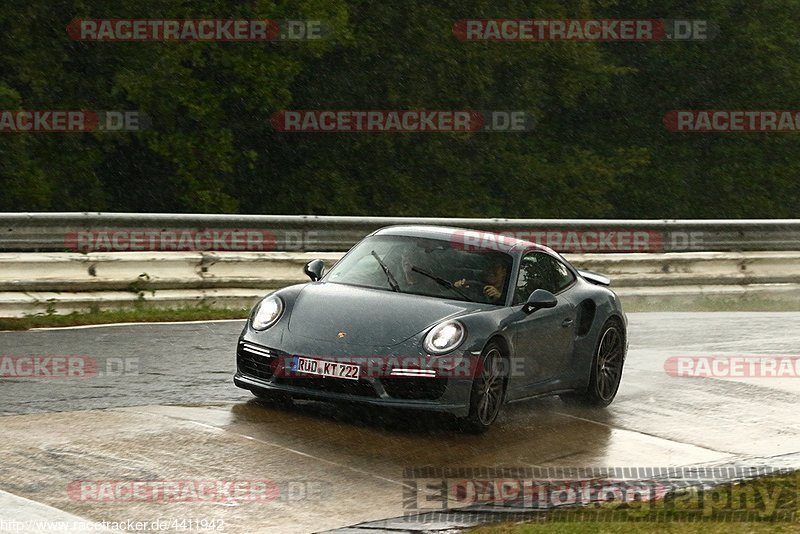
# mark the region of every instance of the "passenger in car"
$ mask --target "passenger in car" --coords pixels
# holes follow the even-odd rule
[[[436,295],[442,293],[442,288],[433,280],[417,272],[412,271],[414,267],[423,268],[427,267],[420,256],[413,248],[407,247],[401,250],[399,256],[399,282],[402,290],[404,291],[421,294]]]

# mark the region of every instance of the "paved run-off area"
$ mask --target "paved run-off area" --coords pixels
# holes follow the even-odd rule
[[[86,378],[0,378],[0,532],[4,521],[22,518],[82,519],[88,521],[162,521],[200,531],[224,528],[223,532],[313,532],[404,514],[405,467],[512,467],[557,466],[594,467],[724,465],[800,467],[800,378],[692,378],[671,376],[664,368],[669,358],[679,356],[800,356],[800,313],[630,313],[630,350],[619,395],[608,410],[595,411],[569,407],[552,398],[510,405],[494,428],[480,437],[459,434],[449,418],[299,402],[291,409],[260,402],[232,385],[235,343],[242,321],[177,324],[148,324],[0,333],[0,356],[85,356],[98,363],[97,372]],[[136,480],[164,490],[164,484],[181,484],[183,499],[136,498],[125,492],[125,481]],[[200,484],[238,483],[239,499],[192,498]]]

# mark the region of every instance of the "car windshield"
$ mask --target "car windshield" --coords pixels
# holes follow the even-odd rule
[[[355,246],[341,261],[337,263],[325,278],[327,282],[346,284],[431,297],[502,305],[505,301],[512,263],[512,257],[504,252],[482,250],[470,251],[444,240],[440,240],[399,236],[374,236],[365,239]]]

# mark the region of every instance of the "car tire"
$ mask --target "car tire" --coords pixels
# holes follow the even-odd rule
[[[589,383],[585,390],[560,395],[561,400],[567,403],[600,408],[608,406],[615,398],[620,384],[624,365],[626,341],[624,329],[620,320],[616,318],[610,318],[602,327],[594,351]]]
[[[470,398],[469,415],[459,419],[459,426],[461,431],[466,433],[479,434],[487,431],[494,422],[501,411],[505,398],[507,383],[508,369],[507,360],[504,356],[498,344],[491,342],[485,348],[482,353],[474,376]]]
[[[292,397],[284,393],[275,392],[266,390],[251,390],[254,396],[261,400],[269,402],[279,407],[287,408],[293,406],[293,401]]]

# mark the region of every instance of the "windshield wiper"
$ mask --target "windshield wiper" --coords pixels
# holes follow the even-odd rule
[[[395,292],[400,292],[400,288],[398,283],[388,267],[373,249],[371,254],[378,262],[382,269],[385,273],[387,277],[388,282],[391,288]]]
[[[411,266],[411,270],[418,273],[428,277],[435,281],[439,284],[455,292],[465,299],[471,302],[476,302],[452,283],[445,279],[423,270],[415,266]]]

